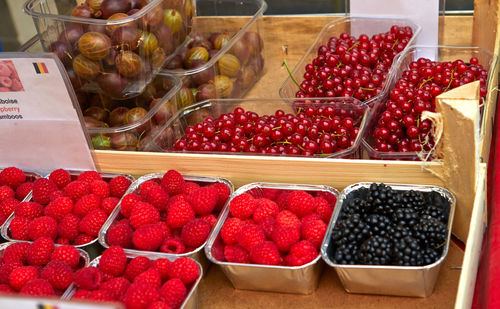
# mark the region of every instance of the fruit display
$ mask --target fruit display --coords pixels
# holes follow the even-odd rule
[[[115,99],[123,99],[138,96],[161,68],[165,62],[184,42],[189,33],[194,12],[192,0],[160,0],[148,1],[108,0],[100,1],[88,0],[75,7],[74,1],[38,0],[29,0],[26,6],[26,13],[32,16],[42,42],[45,51],[55,53],[63,63],[70,77],[75,90],[103,93]],[[57,7],[58,11],[53,10]]]
[[[154,255],[146,256],[127,255],[120,246],[112,246],[104,251],[102,255],[93,260],[88,266],[75,273],[74,284],[68,294],[68,299],[101,302],[120,302],[126,309],[145,308],[170,308],[174,309],[184,307],[196,290],[203,272],[200,265],[194,260],[186,257],[180,257],[174,260],[159,257]]]
[[[13,213],[2,228],[2,237],[8,240],[17,240],[34,241],[43,237],[48,237],[58,244],[70,244],[81,248],[96,241],[99,231],[130,185],[132,178],[127,175],[100,173],[95,171],[71,172],[61,169],[53,171],[47,178],[40,178],[34,181],[31,199],[20,203],[16,206]]]
[[[145,175],[132,185],[133,191],[125,195],[118,206],[108,220],[101,231],[100,240],[105,247],[117,245],[123,247],[126,251],[138,254],[151,251],[176,255],[200,251],[205,244],[210,232],[217,221],[218,216],[232,192],[232,184],[222,178],[183,176],[175,170],[170,170],[164,174]]]
[[[32,243],[24,242],[9,242],[0,245],[0,292],[8,294],[18,294],[43,297],[56,296],[61,297],[73,282],[73,276],[81,269],[87,265],[89,261],[89,257],[86,252],[69,245],[56,246],[52,239],[47,237],[41,237]]]
[[[33,182],[41,177],[40,175],[30,172],[25,172],[16,167],[9,167],[0,169],[0,226],[2,226],[6,220],[23,201],[27,198],[33,187]]]

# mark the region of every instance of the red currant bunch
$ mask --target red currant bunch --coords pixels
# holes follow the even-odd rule
[[[267,115],[259,116],[256,112],[246,111],[240,107],[235,108],[233,112],[222,114],[218,118],[208,117],[202,122],[186,128],[183,136],[174,143],[173,151],[227,152],[241,152],[267,154],[315,156],[330,155],[353,146],[360,130],[360,126],[364,113],[364,107],[343,103],[340,107],[336,105],[310,105],[296,106],[296,114],[286,113],[282,110],[277,110],[274,115]]]
[[[466,63],[460,59],[452,62],[437,62],[424,58],[411,62],[408,69],[404,71],[389,94],[389,98],[381,107],[376,126],[372,133],[372,137],[375,142],[374,149],[381,152],[412,152],[429,151],[434,147],[434,141],[430,131],[432,123],[428,120],[420,120],[423,111],[435,112],[435,97],[444,92],[471,82],[480,80],[480,96],[485,98],[487,90],[486,85],[488,74],[477,58],[473,57]]]
[[[401,27],[394,25],[389,32],[374,35],[370,38],[364,33],[357,38],[346,33],[342,33],[339,37],[331,37],[326,45],[321,45],[318,50],[318,56],[309,64],[305,68],[304,79],[300,85],[300,90],[296,92],[296,98],[327,97],[353,97],[362,101],[368,100],[379,94],[395,56],[404,50],[413,35],[411,27]]]

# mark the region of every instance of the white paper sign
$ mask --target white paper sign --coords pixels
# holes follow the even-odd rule
[[[100,303],[92,302],[80,302],[45,299],[36,298],[27,296],[25,297],[21,295],[15,296],[2,295],[0,298],[0,308],[30,309],[117,309],[124,308],[119,304]]]
[[[81,170],[96,170],[89,148],[89,144],[65,83],[55,60],[52,56],[48,57],[30,58],[28,54],[22,58],[12,57],[13,53],[0,54],[0,166],[15,166],[23,169],[46,172],[59,168]]]

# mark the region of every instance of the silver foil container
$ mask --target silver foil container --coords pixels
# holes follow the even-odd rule
[[[213,263],[219,265],[227,277],[236,289],[275,292],[301,294],[310,294],[314,292],[318,285],[320,276],[324,265],[320,254],[312,261],[304,265],[295,267],[283,266],[275,266],[226,262],[217,260],[211,252],[215,245],[222,245],[222,241],[219,235],[221,229],[229,214],[229,205],[231,200],[235,197],[251,190],[254,197],[259,197],[259,192],[262,193],[262,189],[297,190],[302,190],[310,192],[326,192],[333,195],[338,199],[339,193],[336,189],[328,186],[312,185],[269,183],[253,183],[241,187],[234,192],[224,209],[217,224],[209,237],[208,243],[205,248],[205,253],[208,259]]]
[[[84,244],[79,245],[75,245],[75,247],[87,251],[92,258],[93,258],[101,254],[100,253],[101,249],[98,243],[98,237],[89,242]],[[13,212],[7,219],[1,228],[1,236],[5,239],[9,241],[18,241],[10,237],[9,229],[11,221],[15,218],[15,214]],[[131,175],[119,173],[110,173],[98,172],[102,179],[108,182],[113,178],[119,176],[124,176],[128,179],[133,183],[135,179]],[[83,171],[68,170],[72,180],[76,180],[77,178]],[[32,197],[32,193],[30,192],[24,201],[31,201]],[[50,174],[49,174],[44,178],[49,178]]]
[[[337,264],[332,261],[328,255],[328,251],[331,244],[331,235],[343,206],[344,201],[349,194],[362,188],[369,188],[371,183],[365,182],[363,183],[357,183],[347,187],[342,191],[335,208],[325,237],[321,247],[321,254],[323,259],[327,264],[335,269],[345,290],[350,293],[373,294],[402,296],[423,297],[427,297],[432,294],[439,272],[441,265],[445,258],[448,252],[456,201],[452,193],[445,189],[437,186],[426,185],[386,184],[396,190],[411,190],[423,192],[436,192],[450,202],[450,209],[447,227],[448,233],[441,257],[435,262],[431,264],[423,266],[396,266],[386,265],[382,266],[372,265],[353,265]]]
[[[128,249],[124,248],[124,252],[139,255],[144,255],[149,256],[152,254],[162,257],[176,258],[179,257],[189,257],[199,262],[206,271],[209,265],[203,250],[208,240],[201,245],[201,246],[190,252],[179,254],[174,254],[159,252],[135,250],[136,249]],[[119,203],[102,227],[99,233],[99,243],[106,248],[110,246],[107,241],[107,232],[114,222],[117,222],[124,217],[120,214],[121,207],[121,203]],[[184,180],[199,183],[208,184],[217,183],[222,183],[228,186],[231,195],[234,192],[234,185],[227,179],[218,177],[202,176],[182,175]],[[160,179],[163,177],[164,173],[153,173],[141,177],[134,182],[129,188],[126,194],[133,193],[137,193],[143,183],[149,180]],[[219,216],[218,221],[221,221],[221,216]]]
[[[199,262],[195,261],[198,266],[199,270],[199,275],[198,279],[194,282],[190,290],[180,308],[183,309],[196,309],[198,302],[198,286],[202,278],[203,274],[203,269]],[[76,284],[72,283],[61,297],[62,300],[70,300],[74,294],[77,290]],[[155,260],[161,258],[167,258],[171,261],[178,259],[175,257],[165,257],[164,255],[152,253],[146,256],[151,260]],[[98,267],[101,256],[98,256],[89,263],[88,266],[93,266]],[[138,256],[144,256],[143,254],[141,255],[133,254],[135,253],[126,252],[126,256],[130,259],[134,258]]]

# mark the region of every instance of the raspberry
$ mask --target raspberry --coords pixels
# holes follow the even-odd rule
[[[111,196],[119,198],[121,198],[125,193],[130,186],[131,185],[131,181],[129,179],[122,175],[113,178],[109,183],[110,192]]]
[[[56,244],[63,245],[69,245],[71,243],[69,239],[61,237],[58,237],[55,241]]]
[[[230,189],[226,184],[218,182],[214,184],[213,183],[212,187],[216,188],[218,192],[218,198],[215,210],[221,210],[229,199],[230,191]]]
[[[39,278],[39,274],[37,269],[33,266],[23,266],[15,269],[10,273],[9,278],[9,283],[12,288],[17,291],[21,290],[22,287],[31,280]]]
[[[261,222],[259,225],[263,230],[265,234],[268,239],[272,239],[272,235],[276,225],[276,221],[275,218],[269,217]]]
[[[161,275],[159,271],[157,269],[151,268],[141,273],[141,274],[135,277],[133,283],[144,283],[154,287],[154,288],[159,289],[161,285],[162,281]]]
[[[163,240],[163,231],[161,227],[157,224],[148,224],[140,227],[134,232],[132,240],[134,247],[140,250],[155,251],[159,249],[162,244]]]
[[[279,226],[274,229],[272,236],[272,239],[276,245],[280,252],[288,252],[292,245],[293,245],[299,241],[301,236],[300,229],[293,227],[287,227]]]
[[[49,179],[55,183],[59,189],[63,189],[65,186],[71,182],[71,177],[68,171],[67,171],[63,169],[56,169],[58,170],[54,170],[49,176]]]
[[[165,258],[161,258],[154,260],[152,263],[152,267],[158,270],[162,278],[162,280],[166,280],[168,277],[168,272],[170,265],[172,262],[169,260]]]
[[[3,262],[6,263],[19,262],[23,263],[26,261],[27,257],[26,257],[28,249],[31,245],[29,243],[23,242],[19,242],[15,243],[10,244],[12,245],[7,246],[3,252]]]
[[[248,251],[250,251],[252,247],[256,245],[265,241],[266,239],[265,235],[262,229],[258,225],[250,224],[242,227],[237,236],[238,244]]]
[[[101,180],[102,180],[102,178],[98,172],[94,171],[84,171],[80,175],[79,174],[77,179],[80,181],[86,182],[90,184],[91,183],[94,181]]]
[[[7,284],[0,284],[0,293],[5,294],[12,294],[16,292]]]
[[[129,193],[122,198],[120,205],[120,211],[123,216],[127,218],[129,217],[133,207],[134,207],[136,203],[140,202],[142,200],[140,196],[134,193]]]
[[[68,214],[59,222],[58,229],[58,236],[66,239],[70,241],[70,242],[74,240],[78,235],[79,234],[79,230],[80,218],[77,216],[73,214]]]
[[[115,298],[111,292],[102,290],[93,290],[88,296],[88,300],[108,302],[115,301]]]
[[[184,182],[184,184],[182,186],[180,194],[187,195],[191,193],[200,188],[200,185],[196,184],[198,183],[190,182]]]
[[[165,173],[163,177],[162,176],[161,184],[170,196],[174,195],[179,194],[181,193],[182,187],[185,181],[180,173],[174,170],[170,170]]]
[[[75,202],[79,200],[84,196],[89,194],[90,192],[90,187],[89,183],[77,180],[75,180],[66,185],[64,189],[65,194],[69,197]]]
[[[154,188],[161,188],[160,184],[158,183],[154,180],[148,180],[141,184],[140,188],[139,189],[139,194],[143,200],[146,200],[150,190]]]
[[[104,198],[101,202],[100,208],[105,211],[108,215],[112,213],[119,201],[119,199],[115,197],[106,197],[108,198]]]
[[[34,202],[21,202],[16,208],[14,212],[16,217],[21,216],[33,219],[37,217],[38,217],[42,216],[43,210],[43,206],[38,203]]]
[[[160,248],[160,251],[165,253],[180,254],[185,252],[186,250],[185,246],[180,238],[176,237],[167,237],[163,242]]]
[[[96,209],[89,212],[80,222],[79,227],[80,231],[94,237],[97,237],[100,230],[102,226],[106,221],[108,216],[102,209]]]
[[[79,290],[78,290],[73,294],[72,299],[88,299],[91,293],[92,292],[87,290],[81,289]]]
[[[125,270],[127,263],[127,258],[122,248],[117,246],[112,246],[104,251],[99,262],[99,268],[103,273],[112,275],[116,277],[121,275]]]
[[[302,240],[291,247],[289,253],[285,259],[287,265],[292,266],[300,266],[310,262],[314,260],[318,255],[317,251],[313,244],[306,240]]]
[[[259,223],[266,219],[270,217],[275,217],[279,212],[279,208],[277,204],[271,200],[270,200],[266,198],[261,198],[256,200],[257,206],[254,213],[253,214],[253,218],[256,223]]]
[[[224,248],[224,257],[227,262],[236,263],[249,263],[249,254],[245,249],[238,245],[226,245]]]
[[[146,308],[149,309],[171,309],[171,306],[162,301],[157,301],[152,303]]]
[[[95,238],[89,235],[85,234],[79,234],[73,241],[73,245],[77,246],[82,245],[88,244],[89,243],[96,239]]]
[[[185,257],[181,257],[173,261],[169,269],[169,274],[170,278],[177,278],[181,280],[185,285],[192,283],[197,280],[200,275],[198,264],[193,260],[189,258]]]
[[[316,197],[320,197],[324,199],[331,205],[335,206],[337,199],[335,195],[329,192],[327,192],[319,191],[318,193],[317,191]]]
[[[281,211],[287,208],[287,203],[288,197],[290,194],[290,192],[281,192],[283,193],[279,194],[275,201],[277,204],[280,210]]]
[[[211,214],[204,216],[202,216],[199,218],[209,223],[211,228],[217,223],[217,219],[215,215]]]
[[[73,213],[81,218],[82,218],[92,211],[100,208],[101,200],[97,195],[90,193],[92,194],[85,195],[80,198],[75,204],[73,208]]]
[[[4,200],[1,202],[0,203],[0,211],[4,216],[8,217],[17,207],[20,203],[18,200],[13,197],[14,198],[9,198]]]
[[[206,187],[202,187],[188,195],[186,199],[191,205],[196,214],[201,216],[211,214],[217,204],[219,194],[217,188],[210,186]]]
[[[56,190],[51,193],[49,197],[50,201],[50,202],[54,201],[59,198],[62,197],[66,197],[66,195],[64,191],[60,190]]]
[[[8,217],[3,214],[0,213],[0,226],[4,224]]]
[[[0,171],[0,185],[5,185],[11,187],[12,189],[16,189],[19,185],[26,181],[26,177],[23,171],[18,168],[14,167],[8,167]]]
[[[300,228],[301,224],[301,222],[299,218],[293,213],[287,210],[282,210],[276,217],[276,225]]]
[[[53,201],[48,204],[44,209],[44,214],[53,218],[57,221],[59,221],[67,215],[71,213],[73,209],[73,201],[68,197],[59,197]]]
[[[146,201],[155,207],[160,211],[166,211],[169,198],[168,194],[164,191],[164,189],[159,186],[155,187],[152,187],[148,192],[145,199]]]
[[[190,221],[182,228],[181,237],[185,245],[196,248],[202,245],[207,239],[210,232],[211,228],[210,224],[202,219],[194,219]]]
[[[78,250],[74,247],[70,245],[61,245],[63,246],[58,246],[55,248],[53,254],[52,252],[51,260],[55,260],[62,261],[69,265],[70,267],[75,268],[79,265],[80,261],[80,254]]]
[[[237,236],[243,225],[242,221],[238,218],[231,218],[227,219],[222,228],[220,233],[223,240],[225,244],[236,244],[237,242]]]
[[[111,246],[115,245],[120,246],[124,248],[130,248],[132,244],[132,237],[133,231],[131,227],[127,224],[117,224],[109,229],[107,233],[107,243]]]
[[[132,228],[136,229],[144,225],[149,224],[153,224],[159,222],[160,218],[160,214],[158,210],[152,205],[146,202],[138,202],[132,209],[129,219]]]
[[[171,231],[166,222],[162,221],[155,223],[161,227],[163,234],[163,238],[166,238],[170,236],[171,235]]]
[[[74,282],[79,288],[91,291],[92,290],[98,289],[101,284],[103,276],[102,272],[96,267],[86,267],[79,270],[75,272],[74,277]]]
[[[34,219],[28,226],[28,238],[31,240],[35,240],[41,237],[47,236],[53,239],[57,238],[57,221],[50,217],[46,216],[42,216]]]
[[[132,284],[127,291],[124,298],[124,301],[127,309],[146,309],[149,304],[158,301],[160,296],[158,290],[146,284],[139,283],[137,284]]]
[[[127,289],[129,288],[131,284],[130,281],[123,277],[117,277],[105,282],[101,284],[100,289],[100,290],[105,291],[109,293],[116,299],[117,299],[126,293]]]
[[[12,219],[12,220],[9,227],[12,239],[19,240],[29,240],[28,233],[28,229],[30,222],[31,224],[31,219],[26,217],[17,216]]]
[[[18,186],[15,192],[15,197],[20,201],[24,200],[27,195],[31,192],[33,187],[33,183],[31,182],[26,182]]]
[[[92,193],[97,195],[98,196],[102,199],[106,198],[110,196],[110,192],[109,185],[106,181],[100,180],[96,180],[90,183],[90,189]]]
[[[9,277],[13,270],[23,266],[23,263],[19,261],[12,261],[14,262],[4,263],[0,264],[0,283],[3,284],[8,284],[9,282]]]
[[[50,296],[55,295],[54,289],[48,281],[44,279],[32,279],[23,286],[20,291],[20,294],[36,296]]]
[[[321,245],[327,229],[327,225],[321,220],[313,220],[315,221],[310,221],[302,225],[301,229],[302,239],[310,241],[318,250]]]
[[[276,200],[281,191],[278,189],[264,188],[263,190],[262,188],[262,193],[263,197],[268,199],[274,201]]]
[[[300,219],[302,225],[303,225],[307,223],[312,221],[321,220],[321,217],[316,213],[312,213],[310,214],[305,216]]]
[[[175,279],[171,279],[164,283],[159,292],[160,294],[160,298],[171,308],[179,308],[183,303],[186,296],[187,290],[185,286],[181,280],[177,278],[173,278]]]
[[[15,198],[15,191],[11,188],[8,186],[0,186],[0,202],[2,202],[4,200],[12,198]]]
[[[52,254],[54,250],[54,242],[51,238],[45,237],[40,237],[34,241],[28,249],[26,255],[28,264],[34,266],[41,266],[47,264],[50,260]]]
[[[251,195],[247,193],[243,193],[233,198],[230,203],[229,207],[231,215],[238,218],[242,219],[246,219],[251,217],[254,212],[257,205],[256,201]]]
[[[166,222],[170,228],[182,228],[184,225],[195,217],[195,212],[189,203],[185,201],[179,201],[174,203],[169,206],[167,218]]]
[[[316,197],[314,201],[316,210],[315,211],[321,218],[325,223],[329,223],[333,210],[328,201],[321,197]]]
[[[254,246],[250,251],[250,259],[253,263],[257,264],[266,265],[275,265],[279,264],[281,258],[277,246],[273,242],[269,241],[264,241]]]
[[[311,213],[315,210],[314,205],[315,207],[314,198],[310,194],[304,191],[294,191],[289,194],[287,202],[288,209],[299,217],[302,217]]]
[[[126,268],[124,276],[131,281],[132,281],[136,278],[135,277],[149,269],[151,262],[147,257],[141,256],[139,256],[132,259],[131,259]]]
[[[167,204],[167,213],[170,209],[170,206],[176,203],[181,202],[187,202],[186,197],[185,195],[181,194],[177,195],[176,195],[170,198]]]
[[[35,180],[33,184],[33,189],[32,193],[34,201],[43,205],[49,204],[50,200],[50,194],[58,189],[55,183],[48,179],[44,178],[40,178],[36,180]]]
[[[46,280],[56,289],[61,290],[66,290],[73,281],[73,272],[71,267],[66,263],[62,261],[55,260],[48,263],[43,269],[41,273],[41,277]]]

